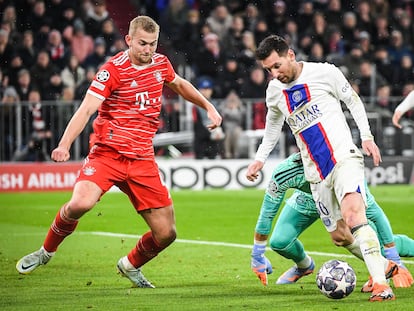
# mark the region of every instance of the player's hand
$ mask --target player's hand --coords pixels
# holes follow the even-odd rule
[[[253,181],[257,179],[258,177],[258,172],[263,168],[264,164],[263,162],[256,160],[254,162],[249,165],[246,173],[246,177],[249,181]]]
[[[64,162],[68,160],[69,160],[70,156],[69,150],[66,148],[58,146],[58,147],[53,150],[51,154],[51,158],[56,162]]]
[[[398,273],[392,276],[393,283],[396,288],[405,288],[412,287],[410,286],[414,283],[413,278],[410,272],[405,268],[401,266],[399,266],[398,269]]]
[[[212,123],[207,125],[207,128],[211,130],[212,130],[220,126],[222,122],[222,117],[216,109],[215,108],[207,111],[207,115],[209,119]]]
[[[373,140],[365,140],[363,141],[362,142],[362,147],[364,151],[368,156],[372,156],[373,160],[375,166],[379,166],[380,162],[382,162],[382,160],[379,148],[378,147]]]
[[[402,116],[402,113],[398,111],[395,111],[392,118],[392,122],[394,126],[401,129],[402,127],[402,126],[399,122]]]
[[[263,255],[261,256],[252,256],[251,263],[251,268],[252,270],[256,275],[264,286],[268,286],[268,279],[267,275],[272,273],[273,271],[272,266],[269,260]]]

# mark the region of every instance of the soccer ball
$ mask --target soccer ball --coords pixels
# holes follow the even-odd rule
[[[341,299],[350,295],[353,291],[356,285],[357,278],[355,273],[352,267],[346,262],[340,260],[334,259],[324,263],[318,272],[316,278],[316,282],[318,287],[322,294],[323,294],[329,298],[336,299]]]

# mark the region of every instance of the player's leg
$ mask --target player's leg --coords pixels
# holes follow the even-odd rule
[[[376,233],[368,224],[365,212],[366,201],[363,159],[351,158],[336,165],[334,172],[321,184],[328,183],[321,186],[327,186],[330,182],[334,189],[335,195],[340,205],[341,214],[345,222],[351,230],[351,232],[359,245],[367,268],[373,280],[373,291],[370,300],[374,301],[391,300],[396,299],[386,280],[385,272],[389,264],[396,265],[392,268],[398,271],[398,266],[394,263],[390,262],[381,255],[379,242]]]
[[[270,247],[282,256],[288,259],[292,259],[295,263],[295,265],[283,273],[276,282],[276,284],[291,284],[296,282],[303,276],[311,274],[314,270],[315,265],[311,257],[305,251],[302,243],[298,238],[303,231],[304,231],[320,217],[314,208],[314,203],[311,195],[296,191],[287,201],[278,219],[270,239]]]
[[[134,248],[125,256],[118,261],[117,267],[120,273],[131,281],[134,287],[154,287],[143,275],[141,271],[142,266],[155,257],[175,240],[176,236],[176,229],[174,211],[171,198],[168,190],[163,183],[159,172],[158,167],[154,161],[136,161],[132,165],[130,171],[130,179],[126,182],[119,185],[120,189],[127,194],[138,213],[140,214],[149,226],[150,230],[141,237]]]
[[[80,181],[75,184],[71,200],[62,206],[56,215],[54,220],[49,229],[43,244],[41,248],[37,251],[25,256],[16,263],[16,268],[20,274],[27,274],[31,272],[39,266],[48,263],[49,261],[55,253],[58,247],[66,237],[70,235],[75,229],[78,223],[78,219],[95,205],[102,193],[101,187],[90,181]]]

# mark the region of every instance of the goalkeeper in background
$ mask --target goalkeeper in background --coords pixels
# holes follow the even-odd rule
[[[360,249],[345,223],[341,219],[337,224],[332,222],[328,213],[323,207],[318,210],[312,197],[309,184],[305,179],[300,153],[295,153],[278,165],[274,170],[263,200],[255,231],[251,262],[251,268],[265,286],[267,283],[267,275],[273,271],[269,261],[264,255],[268,236],[271,231],[272,223],[283,201],[287,190],[291,188],[296,189],[293,194],[287,201],[278,219],[270,239],[270,248],[284,257],[294,261],[295,265],[280,276],[275,284],[289,284],[294,283],[302,277],[313,273],[315,265],[311,257],[307,255],[302,244],[298,239],[301,233],[305,230],[319,218],[321,218],[333,241],[338,246],[343,246],[358,258],[363,259]],[[366,191],[368,207],[365,213],[371,225],[377,233],[382,247],[382,253],[388,259],[398,263],[398,271],[386,271],[386,276],[393,279],[394,287],[410,287],[413,283],[413,278],[402,262],[400,256],[414,256],[414,241],[406,236],[402,235],[394,235],[388,219],[366,186]],[[362,288],[362,292],[372,292],[372,277]]]

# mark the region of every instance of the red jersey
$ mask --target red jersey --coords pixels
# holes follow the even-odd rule
[[[162,104],[161,100],[164,81],[171,82],[175,79],[176,74],[168,58],[164,55],[155,53],[150,65],[140,66],[131,64],[127,50],[117,54],[107,61],[98,71],[87,92],[103,100],[103,102],[98,110],[98,115],[93,124],[94,131],[96,138],[95,144],[110,147],[126,157],[138,159],[146,159],[154,157],[152,140],[159,126],[159,117]]]

